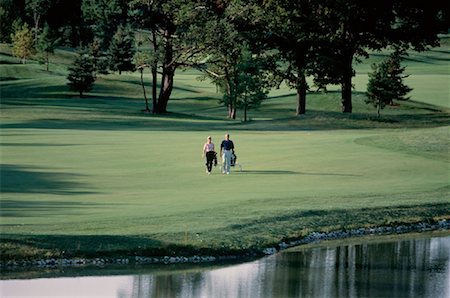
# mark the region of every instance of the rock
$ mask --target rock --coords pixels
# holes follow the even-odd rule
[[[267,255],[271,255],[276,253],[278,251],[273,247],[268,248],[263,249],[263,251],[262,252]]]
[[[288,248],[288,246],[285,242],[281,242],[279,245],[280,249],[284,249]]]

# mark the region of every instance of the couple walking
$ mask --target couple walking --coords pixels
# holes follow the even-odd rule
[[[230,169],[234,151],[234,144],[229,138],[229,134],[225,134],[225,139],[221,143],[220,150],[220,154],[222,157],[223,165],[222,170],[224,174],[230,174]],[[208,136],[207,141],[204,145],[203,149],[203,153],[202,157],[206,157],[206,161],[207,173],[210,174],[212,169],[213,162],[216,157],[215,147],[211,137],[212,136]]]

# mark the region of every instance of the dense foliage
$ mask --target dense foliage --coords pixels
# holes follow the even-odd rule
[[[297,92],[297,116],[306,113],[306,97],[309,90],[305,77],[313,76],[315,85],[319,88],[326,89],[327,84],[341,84],[342,112],[352,113],[352,78],[354,74],[353,63],[360,57],[367,57],[369,52],[389,48],[402,51],[409,49],[421,51],[438,44],[438,33],[447,32],[450,26],[448,6],[445,1],[439,0],[430,2],[399,0],[362,1],[356,0],[209,0],[205,1],[197,0],[37,0],[15,1],[1,1],[0,12],[3,21],[0,37],[3,42],[11,42],[14,37],[15,46],[24,27],[16,24],[26,23],[33,37],[35,48],[46,22],[63,45],[75,47],[88,47],[97,73],[131,70],[135,67],[132,61],[135,49],[146,52],[152,59],[148,66],[151,70],[153,113],[165,113],[173,89],[176,70],[185,67],[193,67],[201,70],[225,91],[224,101],[228,108],[228,117],[235,118],[237,109],[248,107],[238,104],[237,92],[230,89],[231,70],[236,69],[241,58],[242,46],[246,46],[251,56],[258,56],[258,71],[250,74],[257,81],[262,76],[267,81],[270,71],[270,87],[277,86],[283,81]],[[15,47],[16,56],[29,59],[34,50],[24,46]],[[141,35],[135,46],[134,35]]]
[[[79,93],[80,97],[82,97],[84,92],[87,92],[91,90],[95,79],[94,69],[94,65],[91,58],[86,51],[80,51],[72,66],[69,68],[68,81],[68,85],[70,89]]]

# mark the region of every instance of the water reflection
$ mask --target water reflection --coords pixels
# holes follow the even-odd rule
[[[330,297],[450,297],[450,237],[371,244],[360,244],[332,247],[316,248],[293,252],[286,252],[251,263],[216,270],[201,272],[189,272],[176,274],[135,276],[131,297]]]
[[[32,295],[50,296],[79,295],[91,294],[85,296],[132,297],[368,297],[450,297],[450,236],[434,238],[396,241],[381,243],[353,244],[314,248],[282,253],[254,262],[211,270],[196,270],[146,274],[114,277],[92,277],[25,280],[11,280],[1,281],[0,293],[2,297],[19,296],[26,296],[25,289]]]

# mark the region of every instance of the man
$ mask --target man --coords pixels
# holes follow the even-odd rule
[[[222,157],[223,162],[223,166],[222,169],[224,174],[230,174],[230,171],[232,154],[234,150],[234,144],[229,138],[229,134],[225,134],[225,138],[222,142],[220,148],[220,154]]]

